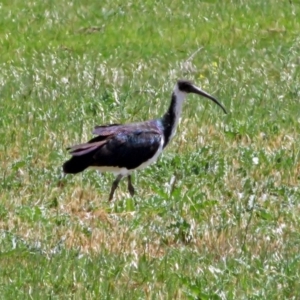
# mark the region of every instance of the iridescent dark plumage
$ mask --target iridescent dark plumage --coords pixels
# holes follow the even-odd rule
[[[131,172],[136,169],[141,169],[149,165],[155,161],[174,135],[181,111],[183,102],[187,93],[193,93],[201,95],[210,99],[221,107],[226,114],[225,109],[217,100],[188,81],[184,80],[179,80],[175,86],[172,96],[170,105],[168,110],[162,118],[152,120],[143,122],[128,124],[116,124],[100,126],[96,126],[93,132],[97,136],[84,144],[76,145],[69,148],[72,158],[63,164],[63,170],[65,174],[69,173],[73,174],[81,172],[88,168],[95,168],[102,172],[108,171],[116,174],[117,176],[112,186],[109,198],[111,200],[120,180],[126,175],[128,179],[128,189],[131,195],[135,194],[131,181]]]

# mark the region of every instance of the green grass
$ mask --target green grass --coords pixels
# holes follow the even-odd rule
[[[4,0],[0,5],[0,250],[0,299],[300,299],[300,175],[299,148],[300,119],[299,114],[300,82],[300,1],[259,0],[213,1],[98,1],[36,1]],[[216,106],[204,99],[189,95],[184,107],[182,119],[174,139],[156,164],[135,174],[134,183],[138,194],[132,199],[127,192],[125,183],[121,183],[113,203],[107,202],[113,175],[100,176],[91,171],[66,179],[64,189],[57,186],[62,164],[68,157],[65,147],[90,139],[93,126],[99,124],[145,120],[162,115],[168,105],[171,91],[178,78],[189,78],[218,98],[230,112],[227,116]]]

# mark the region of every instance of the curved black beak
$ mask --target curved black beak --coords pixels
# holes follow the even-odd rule
[[[200,95],[205,97],[211,100],[219,106],[221,107],[225,114],[227,114],[227,112],[223,105],[215,98],[206,92],[197,87],[193,85],[192,84],[190,91],[192,93]]]

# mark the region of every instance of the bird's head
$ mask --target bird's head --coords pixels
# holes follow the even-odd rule
[[[221,107],[225,114],[227,112],[223,105],[215,98],[209,94],[193,84],[191,81],[185,80],[178,80],[178,81],[175,87],[175,94],[176,92],[176,91],[180,93],[186,93],[184,94],[192,93],[200,95],[209,99],[216,103],[217,105]]]

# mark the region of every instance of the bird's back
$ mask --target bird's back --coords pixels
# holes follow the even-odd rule
[[[152,160],[156,160],[161,151],[164,140],[162,130],[158,119],[145,122],[128,124],[122,125],[116,124],[100,126],[96,126],[93,132],[96,136],[85,144],[75,145],[69,149],[72,158],[63,164],[63,169],[65,173],[78,173],[89,167],[96,167],[106,169],[105,167],[124,168],[128,170],[136,169],[144,163]]]

